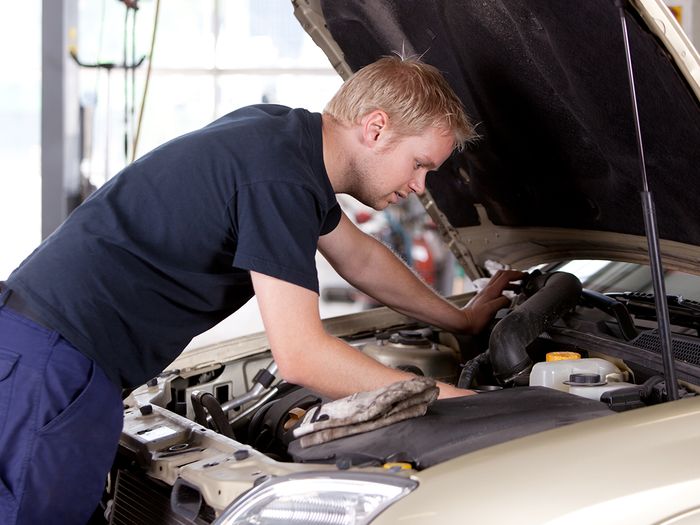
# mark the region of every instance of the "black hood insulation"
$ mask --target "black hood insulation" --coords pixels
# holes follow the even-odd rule
[[[641,186],[619,14],[612,0],[563,1],[507,0],[379,1],[337,0],[322,2],[328,30],[344,52],[346,61],[353,71],[383,56],[403,50],[419,55],[442,71],[468,110],[482,139],[429,176],[428,187],[441,210],[455,228],[480,224],[474,203],[483,204],[493,224],[518,227],[558,227],[644,235],[640,192]],[[655,197],[661,238],[700,246],[700,232],[688,218],[697,216],[695,187],[700,163],[700,109],[695,96],[665,50],[632,8],[627,12],[650,189]],[[468,174],[464,177],[459,174],[460,166]]]

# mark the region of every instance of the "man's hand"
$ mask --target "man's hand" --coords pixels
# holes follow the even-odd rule
[[[493,318],[499,309],[506,307],[509,303],[509,299],[501,294],[505,290],[511,288],[511,282],[519,280],[525,276],[524,272],[512,270],[499,270],[490,280],[486,286],[462,309],[468,320],[468,332],[474,334],[481,332]]]
[[[458,388],[452,385],[447,384],[442,382],[437,382],[437,386],[439,387],[439,399],[444,399],[458,397],[462,397],[472,395],[476,395],[476,392],[471,390]]]

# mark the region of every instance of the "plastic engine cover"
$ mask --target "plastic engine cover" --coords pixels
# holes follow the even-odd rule
[[[400,422],[383,428],[303,449],[297,440],[290,443],[289,452],[295,461],[328,463],[340,461],[353,464],[382,463],[390,461],[412,462],[419,470],[476,450],[542,431],[615,413],[602,403],[544,387],[527,387],[501,390],[466,397],[440,400],[432,404],[425,416]]]

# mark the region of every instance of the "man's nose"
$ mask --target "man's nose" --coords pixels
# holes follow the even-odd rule
[[[409,183],[409,187],[411,190],[419,195],[423,194],[425,190],[425,184],[426,172],[422,172],[421,174],[417,176]]]

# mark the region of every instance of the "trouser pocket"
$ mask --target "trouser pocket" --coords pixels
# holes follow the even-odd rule
[[[4,432],[6,419],[12,400],[12,386],[14,378],[13,372],[20,358],[19,354],[10,350],[0,347],[0,433]]]
[[[37,430],[27,471],[18,512],[18,523],[85,523],[96,507],[103,490],[107,474],[114,459],[123,422],[123,408],[119,390],[97,365],[63,341],[59,342],[53,353],[62,352],[56,359],[52,356],[44,374],[41,411],[37,420],[42,426]],[[70,380],[65,379],[68,368],[76,373]],[[62,382],[71,386],[62,391],[58,389]]]
[[[15,377],[14,372],[16,366],[20,358],[19,354],[10,350],[4,348],[0,348],[0,444],[11,436],[2,436],[9,431],[6,425],[6,419],[12,403],[12,390]],[[15,498],[5,483],[4,476],[4,468],[0,464],[0,516],[4,516],[11,515],[15,506]]]
[[[60,380],[62,376],[47,378],[44,387],[44,397],[41,423],[43,423],[39,430],[40,434],[50,433],[56,431],[60,432],[62,427],[71,425],[71,418],[80,417],[81,410],[84,404],[88,402],[96,370],[94,362],[87,365],[87,371],[83,377],[74,377],[74,386],[58,390],[50,387],[56,380]]]

